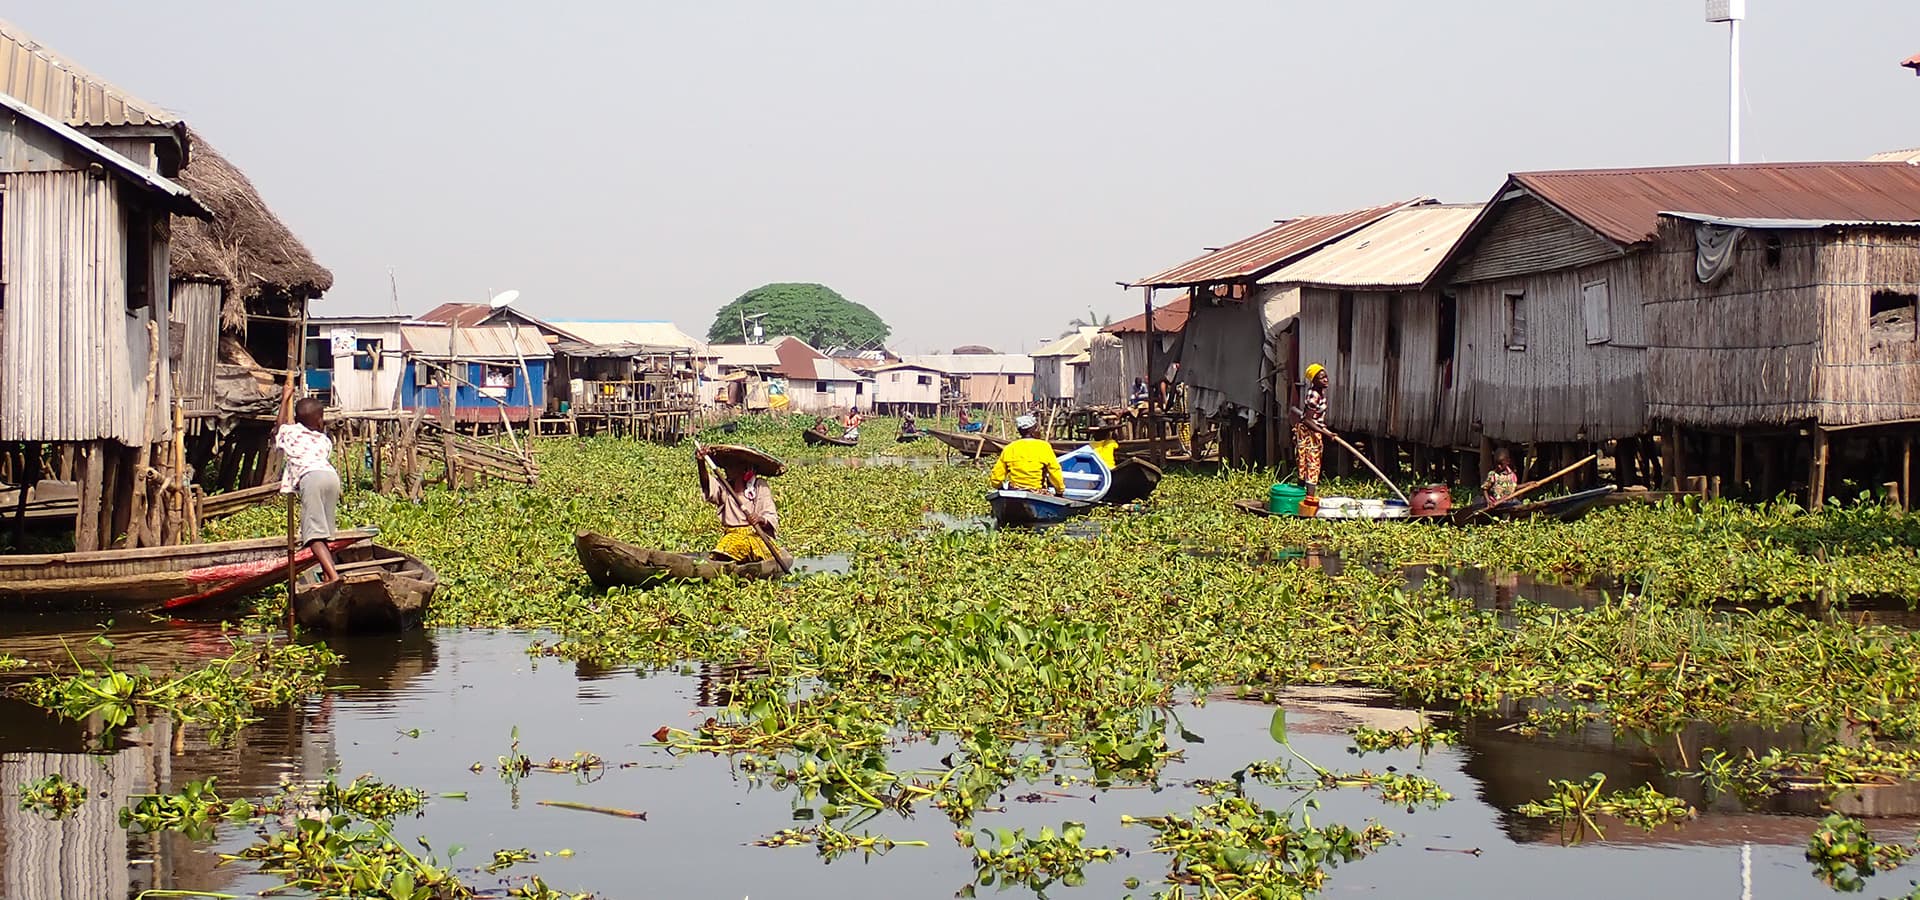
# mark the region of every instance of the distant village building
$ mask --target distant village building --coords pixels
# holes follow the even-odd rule
[[[1128,405],[1134,379],[1145,377],[1147,370],[1147,319],[1144,311],[1138,315],[1107,325],[1089,343],[1083,377],[1076,375],[1076,402],[1083,407],[1119,407]],[[1191,308],[1190,298],[1182,296],[1154,310],[1153,321],[1156,360],[1167,361],[1178,346]]]
[[[346,413],[396,410],[400,408],[404,350],[401,325],[412,320],[403,315],[381,316],[344,316],[310,317],[307,324],[306,385],[310,394],[319,398],[333,408]]]
[[[1074,332],[1042,346],[1031,353],[1034,365],[1034,388],[1036,399],[1045,404],[1070,404],[1076,398],[1076,383],[1071,361],[1087,352],[1096,336],[1100,333],[1100,325],[1078,327]]]
[[[948,381],[944,403],[965,404],[978,408],[1009,408],[1034,403],[1034,361],[1026,354],[956,353],[940,355],[909,355],[902,358],[903,362],[946,373]]]
[[[752,411],[770,410],[820,414],[849,410],[871,410],[874,402],[871,379],[838,363],[796,337],[780,335],[763,344],[713,344],[706,348],[710,363],[703,377],[702,401]]]
[[[455,423],[488,427],[505,422],[522,425],[540,416],[546,404],[546,371],[552,353],[537,331],[498,324],[457,327],[445,324],[401,324],[400,330],[405,363],[400,384],[400,410],[418,410],[430,416],[442,410],[449,391],[452,398],[452,417]]]
[[[875,412],[886,415],[897,415],[907,411],[919,416],[938,415],[947,376],[945,372],[926,366],[902,361],[872,369],[869,373],[874,380]]]

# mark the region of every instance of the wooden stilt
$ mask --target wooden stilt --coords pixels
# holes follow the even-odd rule
[[[1899,478],[1903,511],[1910,511],[1912,507],[1912,436],[1903,436],[1902,445],[1901,469]]]
[[[1746,496],[1744,473],[1744,437],[1741,430],[1736,429],[1733,434],[1733,458],[1732,462],[1734,489],[1738,496]]]
[[[1813,451],[1811,457],[1808,493],[1809,497],[1808,509],[1817,510],[1823,507],[1829,454],[1829,436],[1825,430],[1816,425],[1813,428]]]
[[[74,538],[76,551],[88,551],[100,549],[98,541],[103,472],[97,450],[98,441],[86,446],[70,450],[69,455],[75,479],[78,483],[78,502]]]

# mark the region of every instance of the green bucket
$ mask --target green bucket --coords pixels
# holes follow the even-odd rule
[[[1307,494],[1304,488],[1288,484],[1273,484],[1270,489],[1268,501],[1268,512],[1278,515],[1298,516],[1300,504]]]

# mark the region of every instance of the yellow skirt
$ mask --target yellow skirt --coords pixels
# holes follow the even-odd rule
[[[773,554],[756,530],[750,527],[727,528],[715,546],[714,552],[725,555],[739,562],[747,562],[772,559]]]

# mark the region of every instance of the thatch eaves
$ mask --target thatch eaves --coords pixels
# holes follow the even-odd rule
[[[228,286],[221,324],[231,330],[244,330],[247,302],[264,294],[279,294],[291,302],[316,299],[333,285],[333,274],[317,263],[308,249],[270,209],[244,174],[190,128],[191,160],[175,179],[215,214],[211,222],[180,218],[174,219],[171,256],[173,279],[214,281]]]

